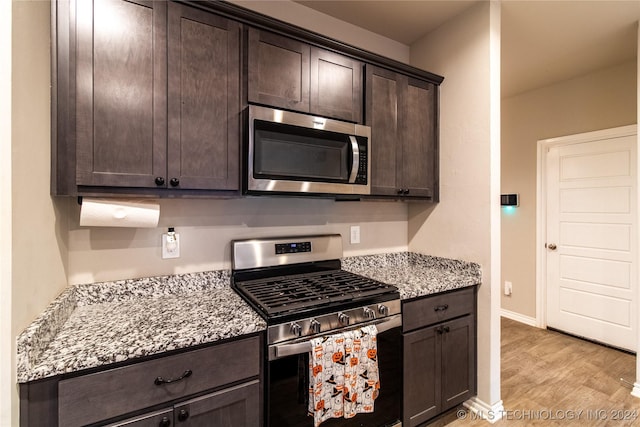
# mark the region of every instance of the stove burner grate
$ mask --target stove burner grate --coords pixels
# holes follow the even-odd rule
[[[397,290],[394,286],[389,285],[352,273],[342,270],[333,270],[292,275],[278,276],[244,281],[236,283],[236,287],[240,290],[258,306],[270,317],[285,313],[337,303],[346,302],[366,297],[378,295]]]

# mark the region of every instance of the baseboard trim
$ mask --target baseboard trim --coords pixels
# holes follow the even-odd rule
[[[476,416],[485,420],[492,424],[496,422],[502,418],[505,411],[502,400],[490,405],[480,400],[476,396],[464,402],[463,406],[469,409],[469,411],[474,413]]]
[[[501,309],[501,316],[530,326],[538,327],[536,318],[535,318],[511,311],[505,309]]]
[[[640,398],[640,383],[636,382],[633,384],[633,388],[631,392],[631,395],[637,398]]]

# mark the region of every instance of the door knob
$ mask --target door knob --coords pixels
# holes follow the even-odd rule
[[[553,250],[551,251],[555,251],[557,248],[556,244],[552,244],[554,243],[548,245],[548,249]]]

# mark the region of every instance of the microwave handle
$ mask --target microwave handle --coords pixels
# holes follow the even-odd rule
[[[349,135],[350,143],[351,141],[352,155],[353,161],[351,171],[348,182],[352,184],[355,183],[359,167],[360,156],[358,143],[354,135]]]

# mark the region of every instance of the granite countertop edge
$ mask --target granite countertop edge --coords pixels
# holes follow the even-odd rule
[[[148,356],[259,332],[266,329],[266,323],[230,286],[230,270],[214,271],[76,285],[67,288],[17,337],[17,381],[23,383]],[[399,287],[400,298],[404,300],[481,284],[482,268],[475,263],[406,252],[380,254],[342,258],[342,269]]]
[[[153,355],[263,331],[267,324],[230,286],[230,272],[226,270],[214,271],[75,285],[66,288],[17,338],[17,382],[22,383]]]

